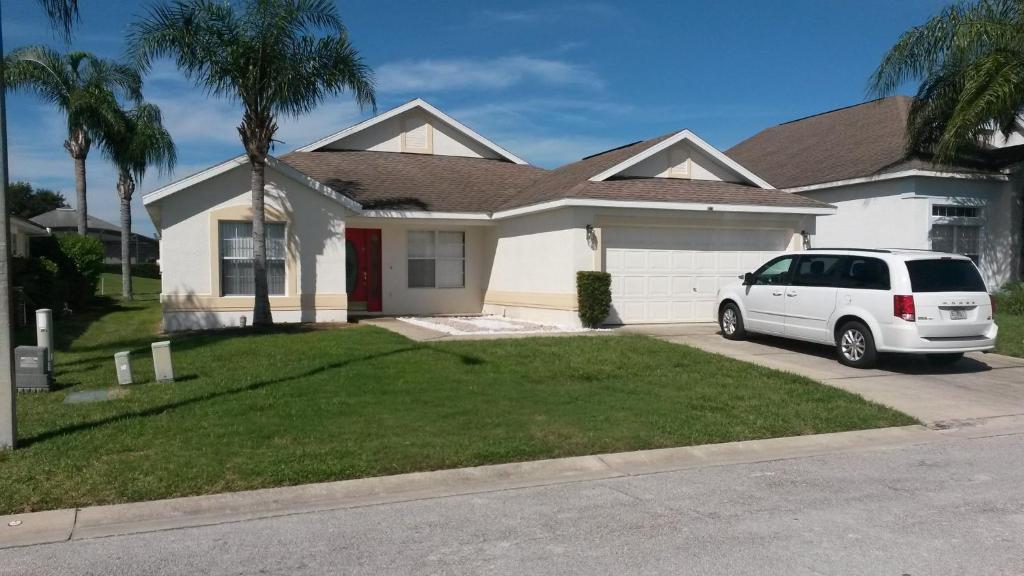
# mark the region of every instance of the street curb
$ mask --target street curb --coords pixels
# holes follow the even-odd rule
[[[947,422],[931,428],[921,425],[727,443],[575,457],[406,474],[144,502],[38,512],[0,517],[0,549],[243,521],[289,515],[594,480],[602,480],[698,468],[800,458],[851,451],[895,448],[954,440],[1024,433],[1024,415],[969,421]]]

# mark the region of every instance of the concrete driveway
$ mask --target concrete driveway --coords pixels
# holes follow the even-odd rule
[[[747,341],[728,341],[721,336],[715,323],[625,326],[622,331],[644,333],[673,343],[684,344],[740,360],[802,375],[860,395],[870,400],[890,406],[933,426],[963,420],[1024,414],[1024,360],[995,354],[971,353],[952,367],[934,368],[922,357],[904,355],[883,357],[875,370],[859,370],[844,366],[836,361],[833,348],[772,337],[756,336]]]

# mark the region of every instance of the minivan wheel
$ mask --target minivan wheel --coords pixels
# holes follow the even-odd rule
[[[850,321],[843,325],[837,332],[836,347],[839,360],[842,364],[857,368],[869,368],[874,366],[877,360],[877,353],[871,332],[863,323],[856,321]]]
[[[722,307],[719,317],[719,324],[723,337],[730,340],[739,340],[745,338],[746,334],[741,313],[737,305],[733,303],[729,303]]]
[[[949,366],[954,364],[964,357],[964,353],[938,353],[936,354],[929,354],[926,356],[929,363],[935,366]]]

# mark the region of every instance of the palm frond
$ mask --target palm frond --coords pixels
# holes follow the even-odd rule
[[[66,40],[70,39],[71,32],[78,18],[78,0],[37,0],[50,20],[51,23],[60,34]]]

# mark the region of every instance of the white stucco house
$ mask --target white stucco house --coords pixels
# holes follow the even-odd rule
[[[810,243],[817,247],[898,248],[929,249],[967,254],[976,261],[992,291],[1021,277],[1021,227],[1022,223],[1021,182],[1010,162],[1017,156],[1012,149],[1022,139],[997,141],[990,155],[966,166],[938,166],[906,155],[906,121],[912,99],[905,96],[895,96],[815,115],[769,128],[727,150],[726,154],[781,190],[835,206],[836,213],[819,217]]]
[[[613,323],[713,321],[716,290],[781,250],[803,248],[806,236],[815,234],[816,219],[837,212],[825,201],[776,189],[754,172],[686,129],[609,150],[550,171],[534,167],[419,98],[287,154],[268,159],[267,188],[268,247],[272,313],[276,322],[343,321],[354,315],[495,314],[571,325],[578,324],[575,276],[579,270],[606,270],[613,277]],[[160,234],[164,326],[166,331],[236,325],[253,310],[249,170],[244,156],[223,163],[145,195],[144,203]]]

